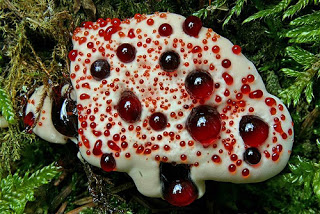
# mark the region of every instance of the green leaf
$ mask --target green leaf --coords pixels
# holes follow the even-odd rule
[[[272,7],[265,10],[260,11],[249,17],[243,21],[243,24],[254,20],[256,19],[263,18],[271,16],[275,16],[276,15],[280,12],[286,9],[289,5],[291,1],[292,0],[282,0],[276,5]]]
[[[310,104],[314,96],[313,93],[313,83],[312,81],[308,83],[305,89],[305,93],[307,102]]]
[[[290,46],[286,48],[286,53],[298,63],[304,66],[306,70],[307,69],[310,68],[318,59],[314,54],[308,51],[297,46]]]
[[[319,23],[320,21],[320,11],[316,11],[316,12],[299,17],[295,19],[290,22],[290,25],[294,26],[305,25],[311,25],[315,23]]]
[[[283,68],[280,70],[284,72],[283,73],[287,75],[287,76],[294,77],[299,77],[301,74],[301,72],[296,71],[289,68]]]
[[[320,202],[320,169],[319,169],[315,172],[312,184],[313,187],[313,191],[316,196]]]
[[[310,2],[310,0],[299,0],[296,4],[291,6],[285,11],[283,15],[283,19],[288,18],[286,17],[291,17],[301,10],[302,9],[306,7]]]
[[[21,178],[17,173],[13,175],[9,175],[5,178],[0,181],[0,205],[2,205],[0,209],[7,210],[11,213],[23,213],[25,207],[27,202],[35,200],[34,195],[35,190],[41,186],[41,185],[46,184],[54,178],[59,172],[58,169],[60,169],[52,164],[34,172],[30,177],[28,172]]]
[[[207,18],[208,12],[207,8],[203,8],[193,13],[192,15],[196,16],[200,18],[205,18],[203,19]]]
[[[0,88],[0,112],[4,117],[8,123],[12,124],[16,122],[15,117],[15,112],[14,112],[11,100],[10,101],[9,96],[4,89]]]
[[[247,0],[237,0],[235,5],[231,10],[228,16],[223,23],[223,27],[227,24],[233,15],[236,14],[236,16],[239,16],[243,7],[243,6],[246,1]]]

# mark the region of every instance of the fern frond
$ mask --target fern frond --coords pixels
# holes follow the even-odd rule
[[[285,76],[294,77],[299,77],[301,74],[302,73],[288,68],[282,68],[281,71],[285,74],[287,75]]]
[[[288,18],[286,17],[291,17],[301,10],[302,9],[306,7],[310,2],[310,0],[299,0],[296,4],[291,6],[285,11],[283,15],[283,19]]]
[[[12,124],[16,122],[14,115],[15,115],[13,108],[12,103],[9,97],[9,96],[4,89],[0,88],[0,112],[4,117],[8,123]]]
[[[314,44],[312,43],[318,44],[320,43],[320,39],[319,41],[320,35],[320,28],[312,30],[306,32],[302,32],[294,37],[289,36],[289,33],[287,37],[291,37],[292,38],[288,41],[291,43],[295,43],[299,44],[304,43]]]
[[[5,212],[13,213],[23,213],[25,207],[27,202],[35,200],[34,195],[35,190],[41,186],[41,185],[46,184],[54,178],[59,172],[58,169],[60,169],[52,164],[43,168],[33,173],[30,177],[28,172],[21,178],[17,173],[13,175],[10,175],[0,181],[0,211],[3,210],[5,214]]]
[[[311,25],[315,23],[319,23],[320,21],[320,11],[316,11],[316,12],[299,17],[295,19],[290,22],[290,25],[294,26],[305,25]]]
[[[280,12],[286,9],[289,5],[291,1],[292,0],[282,0],[276,5],[272,7],[258,12],[244,20],[243,23],[246,23],[252,21],[256,19],[263,18],[271,16],[275,16],[276,15]]]
[[[306,101],[310,104],[314,96],[313,93],[313,81],[310,81],[307,85],[304,91],[306,97]]]
[[[310,68],[315,62],[319,60],[320,59],[310,52],[297,46],[290,46],[286,48],[286,53],[298,63],[302,65],[306,69]]]
[[[237,16],[239,16],[243,7],[244,3],[246,3],[246,0],[237,0],[235,5],[231,10],[228,16],[223,23],[222,27],[223,26],[224,27],[229,21],[234,14]]]

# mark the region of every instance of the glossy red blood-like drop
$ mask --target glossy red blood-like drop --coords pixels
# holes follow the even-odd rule
[[[246,150],[244,154],[244,161],[251,165],[254,165],[259,163],[261,159],[261,154],[257,148],[252,147],[247,149]]]
[[[92,75],[94,79],[98,80],[98,81],[106,78],[110,76],[110,66],[107,60],[103,59],[99,59],[95,61],[94,61],[91,66],[90,69],[91,75]]]
[[[211,76],[208,72],[200,70],[197,70],[190,72],[186,78],[185,82],[185,86],[187,91],[191,96],[195,98],[200,99],[208,97],[213,93],[214,87],[214,82]]]
[[[129,123],[133,123],[139,120],[141,115],[142,107],[141,103],[138,98],[133,92],[129,91],[126,91],[121,94],[121,97],[118,103],[117,108],[119,115],[122,119]]]
[[[198,196],[196,187],[194,185],[191,181],[187,180],[178,180],[176,181],[171,183],[166,190],[164,195],[164,199],[168,201],[171,204],[175,206],[186,206],[190,204],[195,200],[196,200]]]
[[[179,67],[180,61],[180,55],[173,51],[168,51],[163,53],[162,53],[159,60],[159,63],[161,67],[164,71],[170,72],[174,71]]]
[[[190,36],[197,37],[202,27],[202,23],[200,19],[198,17],[194,16],[190,16],[188,17],[187,17],[183,24],[183,31]]]
[[[224,68],[229,68],[231,65],[231,61],[228,59],[224,59],[221,63]]]
[[[135,58],[136,54],[136,50],[135,47],[128,43],[123,43],[117,48],[116,53],[117,56],[121,62],[127,63],[132,62]]]
[[[78,133],[78,117],[76,105],[76,102],[66,97],[61,97],[60,93],[59,91],[56,95],[52,105],[52,110],[51,115],[53,124],[57,131],[64,135],[69,137],[76,136]]]
[[[150,127],[156,131],[160,131],[166,128],[167,124],[167,118],[163,113],[157,112],[153,114],[152,114],[149,120],[149,125],[152,126]]]
[[[239,54],[241,53],[241,47],[238,45],[234,45],[232,48],[233,53],[238,55]]]
[[[35,121],[35,117],[33,113],[31,112],[29,112],[24,118],[23,120],[25,128],[28,133],[32,133],[31,127],[32,127]]]
[[[269,126],[263,120],[256,116],[248,115],[247,116],[243,116],[240,122],[239,128],[240,134],[245,144],[251,147],[258,147],[263,144],[268,137],[269,131]]]
[[[71,61],[75,61],[76,58],[78,54],[78,51],[76,50],[71,50],[68,55],[68,57],[70,60]]]
[[[161,24],[158,29],[159,34],[162,36],[170,36],[172,34],[173,30],[170,24],[166,23],[162,24]]]
[[[100,163],[101,167],[104,171],[109,172],[114,170],[116,166],[116,162],[114,158],[112,153],[106,153],[101,156],[101,158]]]
[[[102,149],[102,141],[101,140],[97,140],[94,146],[92,153],[97,156],[102,154],[101,147]]]
[[[207,146],[215,142],[219,135],[221,127],[221,122],[220,115],[216,109],[214,107],[206,105],[201,105],[194,108],[193,108],[190,114],[187,119],[186,127],[189,133],[192,137],[192,138],[200,143],[204,146]]]

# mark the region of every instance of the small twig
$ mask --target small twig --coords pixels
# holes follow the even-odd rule
[[[59,210],[55,213],[58,214],[63,214],[67,206],[67,202],[65,202],[60,206]]]
[[[83,210],[89,208],[97,206],[92,202],[90,203],[85,205],[70,211],[67,213],[65,214],[77,214]]]
[[[124,184],[111,188],[110,190],[112,194],[115,194],[123,191],[134,187],[135,185],[131,182],[129,182]]]
[[[93,202],[93,198],[90,196],[88,197],[82,198],[73,202],[73,204],[81,206],[79,205],[82,205],[87,204]]]
[[[72,191],[72,183],[71,183],[63,189],[56,197],[52,200],[51,205],[52,210],[56,210],[57,208],[65,199]]]

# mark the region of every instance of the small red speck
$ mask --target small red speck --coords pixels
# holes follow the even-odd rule
[[[238,55],[239,54],[241,53],[241,47],[238,45],[234,45],[232,48],[233,53]]]
[[[293,132],[291,128],[288,130],[288,134],[291,135],[293,134]]]
[[[283,105],[279,104],[278,107],[281,112],[284,108]]]
[[[164,150],[169,151],[170,150],[170,146],[166,145],[164,146]]]
[[[230,92],[227,88],[224,93],[224,94],[227,98],[230,94]]]
[[[242,162],[242,160],[237,160],[236,163],[237,166],[241,166]]]
[[[273,143],[276,143],[277,141],[277,137],[273,137]]]
[[[288,137],[286,133],[282,133],[282,135],[281,135],[283,139],[287,139],[287,137]]]
[[[270,157],[270,153],[266,150],[264,152],[266,158],[269,158]]]
[[[270,110],[271,115],[275,115],[276,114],[276,110],[273,106]]]
[[[126,158],[130,158],[131,156],[131,154],[130,153],[126,153],[125,156]]]
[[[156,161],[160,161],[160,156],[158,155],[156,155],[155,158]]]
[[[193,50],[192,48],[192,53],[198,53],[202,51],[201,47],[199,46],[194,46]]]
[[[132,39],[133,38],[135,37],[134,30],[135,29],[130,29],[128,32],[128,37]],[[141,44],[140,47],[142,44],[141,42]]]
[[[89,95],[85,93],[84,93],[80,95],[80,100],[90,99],[90,95]]]
[[[252,107],[250,107],[249,110],[249,112],[254,112],[254,108]]]
[[[232,154],[230,157],[230,158],[232,161],[236,161],[238,158],[239,157],[235,154]]]
[[[117,18],[113,18],[111,21],[111,24],[114,26],[119,26],[121,24],[121,20]]]
[[[184,161],[187,159],[187,156],[183,154],[180,156],[180,158],[183,162]]]

